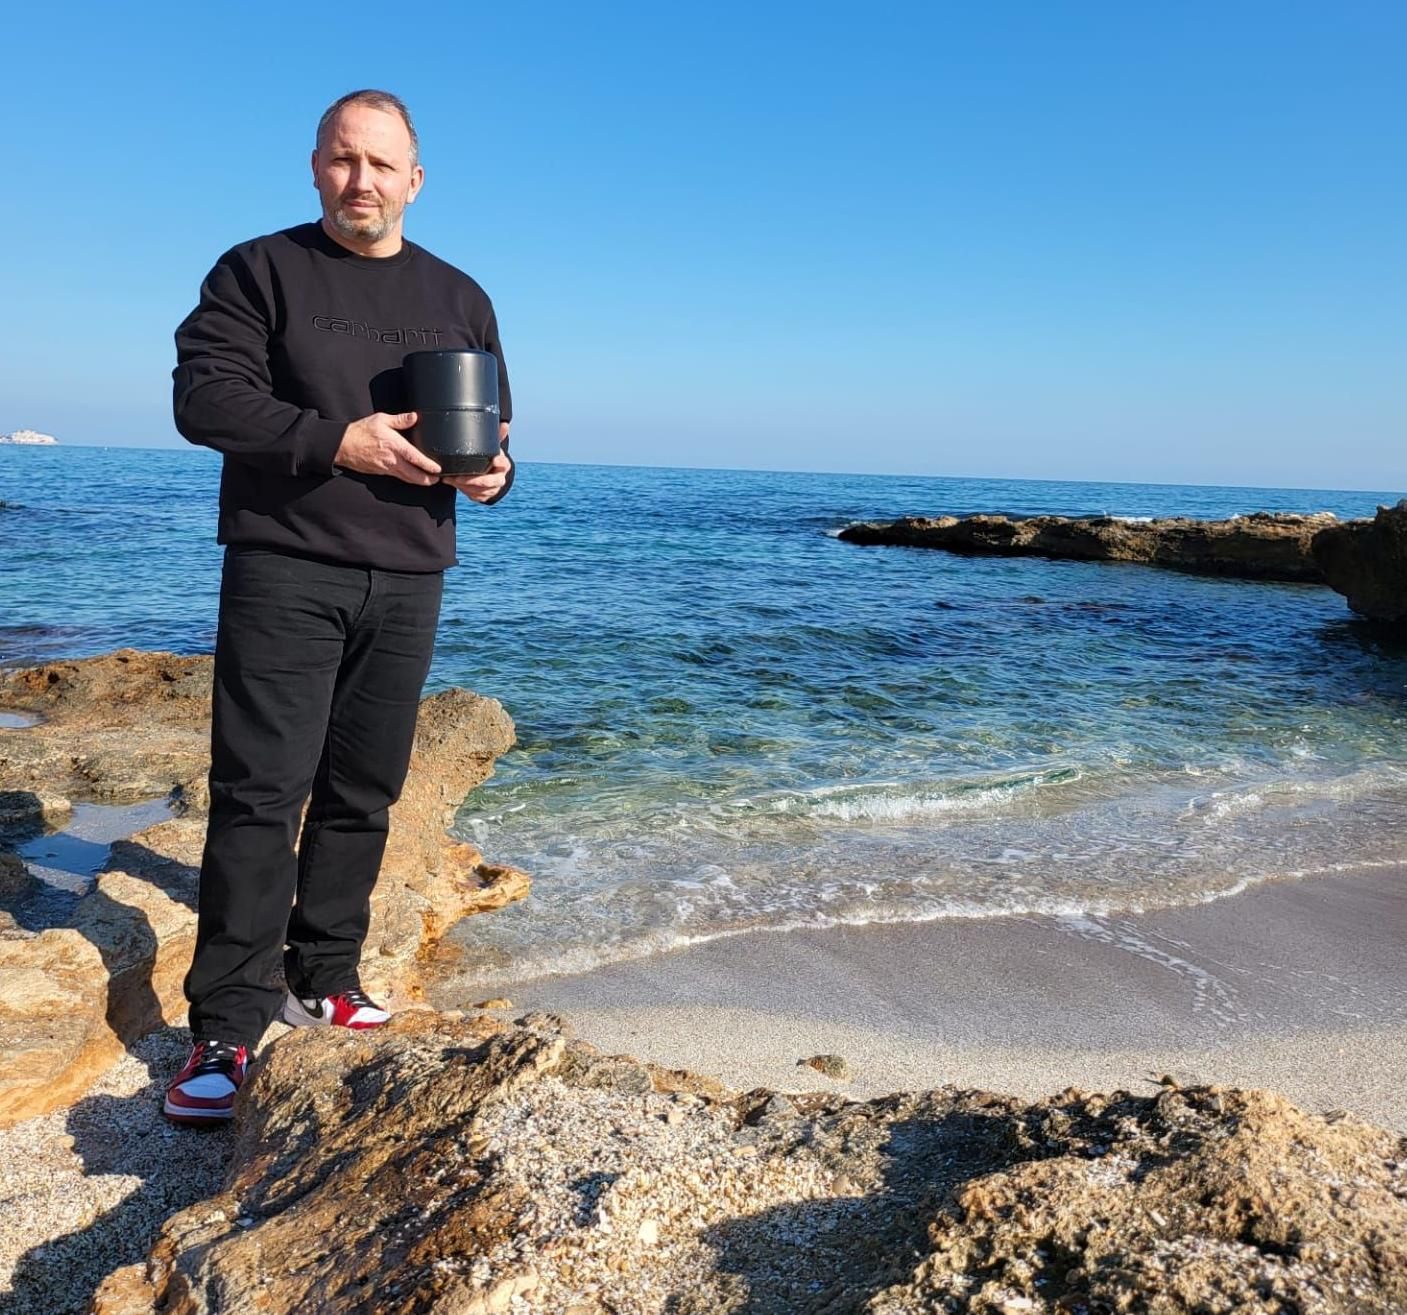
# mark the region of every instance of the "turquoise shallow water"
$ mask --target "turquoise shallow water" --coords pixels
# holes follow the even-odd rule
[[[455,933],[478,983],[567,969],[757,927],[1158,905],[1205,899],[1259,879],[1407,858],[1400,823],[1407,798],[1407,651],[1352,618],[1340,597],[1322,588],[1200,579],[1134,566],[963,558],[914,550],[852,547],[831,536],[847,520],[942,512],[1221,516],[1267,508],[1365,515],[1398,494],[928,479],[526,464],[512,497],[496,509],[462,508],[459,569],[451,573],[432,684],[462,683],[502,700],[518,726],[519,744],[461,810],[458,827],[491,855],[535,874],[533,898]],[[219,555],[212,541],[218,460],[198,451],[0,450],[0,661],[95,653],[125,644],[203,652],[212,644]]]

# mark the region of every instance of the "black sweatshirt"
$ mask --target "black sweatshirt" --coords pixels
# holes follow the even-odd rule
[[[318,224],[305,224],[244,243],[223,255],[202,284],[199,304],[176,330],[175,426],[187,440],[223,452],[218,542],[259,546],[339,563],[411,572],[437,571],[455,563],[455,491],[450,485],[415,486],[391,477],[334,469],[333,461],[347,424],[376,412],[408,411],[400,369],[403,357],[414,350],[471,348],[490,351],[498,358],[501,420],[511,420],[511,398],[494,312],[489,298],[472,278],[408,241],[390,258],[361,257],[330,239]]]

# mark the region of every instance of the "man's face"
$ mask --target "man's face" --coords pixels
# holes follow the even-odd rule
[[[423,170],[411,161],[411,138],[400,115],[360,104],[344,107],[331,122],[312,156],[313,181],[320,195],[325,221],[342,236],[357,243],[375,244],[392,235],[399,236],[404,208],[415,199],[423,180]]]

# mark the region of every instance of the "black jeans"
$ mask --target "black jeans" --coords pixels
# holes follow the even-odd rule
[[[209,819],[200,879],[197,943],[185,984],[193,1036],[255,1045],[281,1005],[278,964],[282,951],[285,981],[301,996],[323,996],[357,985],[361,949],[369,923],[369,904],[387,838],[388,810],[400,794],[411,753],[420,695],[431,659],[442,590],[441,573],[411,574],[329,564],[260,549],[229,547],[224,560],[214,678]],[[309,804],[299,837],[299,818],[305,800]]]

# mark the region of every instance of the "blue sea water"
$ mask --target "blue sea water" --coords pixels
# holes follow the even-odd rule
[[[513,496],[492,510],[461,504],[460,567],[450,574],[431,687],[462,684],[501,700],[516,722],[519,743],[461,809],[457,827],[490,855],[534,874],[530,899],[456,930],[468,969],[481,984],[564,970],[761,927],[1158,906],[1204,900],[1256,881],[1407,859],[1407,650],[1350,615],[1341,597],[1320,587],[1195,578],[1138,566],[976,558],[840,543],[833,533],[850,520],[948,512],[1222,516],[1264,509],[1366,515],[1398,494],[605,467],[524,463]],[[18,663],[131,646],[205,652],[212,646],[220,551],[213,544],[218,459],[199,450],[0,449],[0,662]]]

